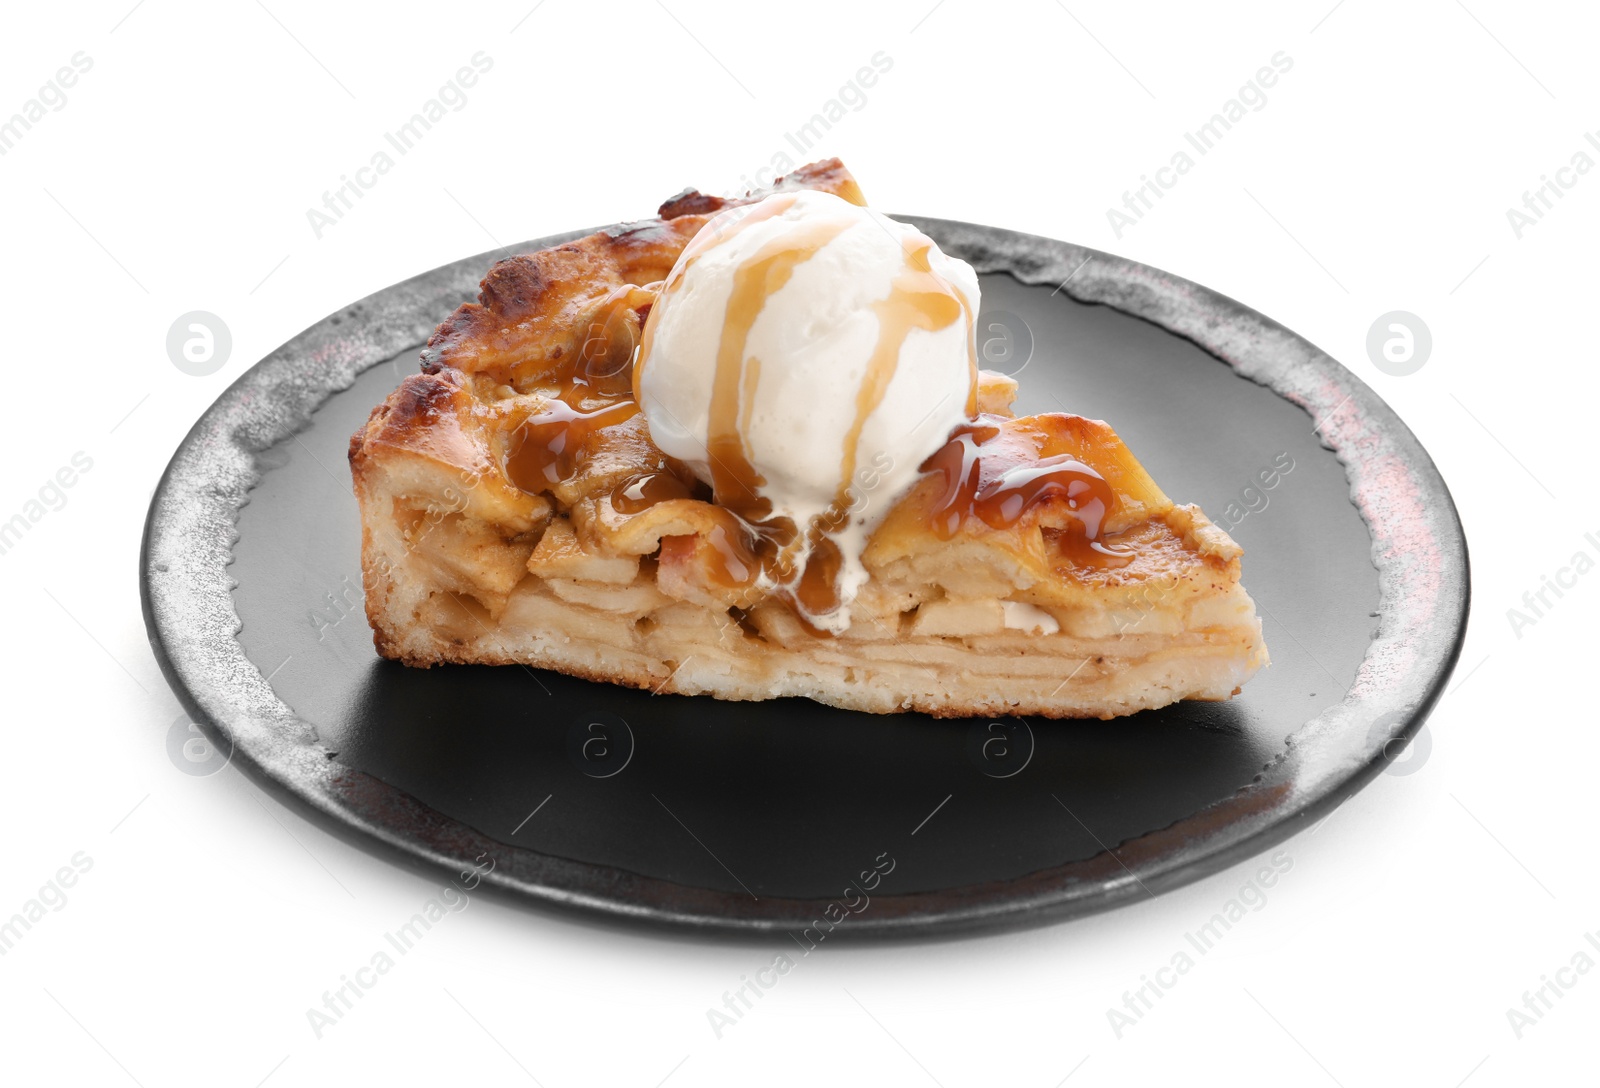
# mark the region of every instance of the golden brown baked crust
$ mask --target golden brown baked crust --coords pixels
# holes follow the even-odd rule
[[[445,662],[523,664],[659,691],[754,700],[794,694],[865,711],[1108,717],[1187,698],[1225,699],[1267,661],[1254,606],[1239,582],[1240,548],[1195,507],[1175,506],[1106,424],[1062,413],[1011,419],[1012,380],[983,374],[978,428],[988,465],[1029,465],[1065,455],[1100,473],[1116,495],[1103,527],[1116,548],[1092,548],[1065,497],[1045,494],[1013,519],[998,521],[953,498],[948,477],[931,470],[879,524],[862,559],[871,579],[851,605],[854,622],[842,636],[818,637],[785,602],[729,575],[736,520],[651,442],[644,418],[632,406],[627,373],[643,319],[682,248],[717,211],[766,194],[731,201],[688,191],[662,204],[660,216],[498,263],[485,277],[478,302],[465,304],[438,327],[423,354],[423,372],[407,377],[351,440],[350,461],[363,521],[363,580],[378,652],[419,667]],[[861,204],[861,192],[837,159],[796,170],[778,188],[816,187]]]
[[[773,188],[739,198],[720,198],[688,190],[662,204],[656,219],[626,224],[532,254],[516,256],[496,263],[481,283],[479,302],[465,304],[438,326],[422,355],[426,373],[452,367],[470,374],[487,374],[507,380],[576,350],[588,331],[587,319],[612,292],[630,285],[645,285],[664,280],[686,244],[719,210],[756,201],[774,192],[807,189],[827,192],[858,204],[865,203],[858,185],[837,158],[807,165],[776,181]]]

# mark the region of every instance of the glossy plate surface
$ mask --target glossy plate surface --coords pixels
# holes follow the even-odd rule
[[[985,357],[1021,380],[1020,412],[1067,410],[1108,420],[1176,502],[1197,502],[1245,547],[1244,582],[1260,606],[1274,663],[1229,704],[1185,704],[1116,721],[1000,723],[854,714],[794,699],[750,704],[648,694],[515,667],[407,668],[376,658],[360,601],[359,524],[344,453],[350,436],[416,361],[418,347],[502,252],[470,258],[387,289],[312,327],[246,373],[210,408],[180,446],[152,502],[140,572],[151,642],[169,680],[193,716],[247,773],[343,834],[444,874],[488,870],[486,884],[532,901],[701,928],[822,935],[923,934],[1034,922],[1096,911],[1190,881],[1281,841],[1368,781],[1419,727],[1460,651],[1469,587],[1465,540],[1446,486],[1417,440],[1370,389],[1314,346],[1228,298],[1146,266],[1060,242],[970,224],[913,220],[982,273]]]

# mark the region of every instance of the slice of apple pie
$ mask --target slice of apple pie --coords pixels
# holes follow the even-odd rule
[[[1174,505],[1105,423],[1063,413],[1013,417],[1014,381],[976,368],[977,275],[918,231],[869,210],[849,173],[835,159],[799,169],[767,191],[727,200],[689,191],[663,204],[658,217],[497,263],[482,282],[479,302],[462,305],[430,338],[420,372],[407,378],[351,440],[350,458],[363,525],[365,603],[380,654],[408,663],[522,664],[654,690],[749,701],[797,695],[860,711],[971,715],[1114,716],[1187,699],[1226,699],[1268,661],[1254,604],[1240,583],[1240,548],[1196,507]]]

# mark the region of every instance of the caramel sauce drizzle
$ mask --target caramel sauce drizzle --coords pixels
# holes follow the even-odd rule
[[[930,516],[930,527],[941,540],[951,539],[968,518],[975,517],[993,529],[1014,527],[1031,508],[1050,499],[1064,498],[1090,548],[1111,556],[1119,554],[1101,543],[1106,516],[1114,509],[1115,495],[1109,483],[1092,468],[1064,454],[1035,460],[1030,447],[1013,442],[993,442],[1003,433],[1000,425],[982,420],[956,429],[948,443],[922,463],[922,471],[942,475],[944,489]]]
[[[1103,535],[1098,539],[1090,539],[1081,523],[1074,522],[1061,529],[1044,529],[1044,535],[1049,551],[1064,561],[1053,565],[1059,574],[1069,576],[1086,568],[1102,570],[1117,569],[1127,566],[1139,554],[1134,548],[1114,542],[1110,537]]]
[[[847,523],[854,501],[851,493],[861,436],[872,413],[879,407],[895,375],[906,338],[912,329],[941,330],[970,315],[968,302],[930,268],[931,240],[917,232],[902,239],[904,266],[892,282],[889,296],[873,304],[880,331],[855,400],[855,414],[841,445],[840,485],[832,504],[801,531],[785,518],[773,518],[771,504],[759,495],[764,482],[748,460],[739,420],[748,420],[760,381],[760,360],[747,355],[748,337],[767,300],[790,280],[795,269],[860,220],[853,218],[816,222],[767,244],[737,269],[719,345],[708,429],[708,452],[715,502],[739,515],[747,531],[717,545],[727,588],[748,588],[762,573],[775,585],[774,594],[788,601],[812,633],[823,633],[807,619],[832,614],[843,605],[837,581],[845,560],[833,535]],[[977,368],[973,334],[969,334],[968,413],[976,408]]]
[[[586,439],[594,432],[627,421],[640,410],[631,395],[631,375],[629,370],[641,308],[647,308],[656,296],[647,290],[629,285],[613,290],[595,311],[576,350],[555,371],[539,380],[547,399],[516,426],[509,437],[504,467],[508,479],[518,488],[535,494],[549,490],[576,472],[579,455]]]
[[[630,399],[609,402],[587,411],[581,405],[588,387],[575,381],[524,420],[513,432],[508,447],[505,469],[509,480],[521,490],[536,494],[549,490],[576,472],[578,454],[586,438],[594,431],[621,423],[638,413],[638,405]]]
[[[798,192],[775,195],[756,204],[746,205],[718,217],[704,227],[690,240],[660,291],[662,300],[676,292],[690,269],[704,253],[718,243],[727,241],[753,226],[782,214],[797,201]],[[632,376],[634,401],[640,401],[640,379],[651,354],[653,339],[653,325],[647,323],[644,327],[637,359]]]
[[[894,278],[889,296],[873,305],[881,330],[857,396],[855,418],[844,440],[841,485],[834,507],[842,511],[850,506],[849,486],[854,477],[859,440],[870,415],[879,407],[897,370],[900,355],[909,332],[915,328],[930,331],[943,330],[968,312],[966,300],[940,277],[932,272],[929,257],[933,243],[919,234],[908,237],[903,244],[906,267]],[[969,416],[975,408],[977,375],[975,355],[969,359],[972,368],[969,395]]]
[[[689,486],[670,471],[657,471],[636,476],[624,481],[615,488],[611,496],[612,507],[619,513],[626,515],[641,513],[660,502],[691,497],[692,492]]]
[[[725,588],[772,595],[788,602],[808,631],[827,635],[807,618],[830,615],[841,607],[838,579],[845,560],[833,535],[849,522],[857,449],[866,424],[886,396],[910,330],[938,331],[966,319],[969,367],[967,416],[976,417],[978,372],[973,314],[969,302],[931,268],[932,241],[916,231],[902,238],[904,262],[887,297],[873,304],[880,331],[855,400],[855,414],[841,448],[841,483],[833,504],[802,531],[787,518],[773,516],[772,504],[759,493],[765,482],[750,462],[739,423],[750,418],[761,379],[761,360],[747,355],[749,335],[770,297],[790,281],[796,269],[860,220],[841,216],[808,222],[759,248],[735,272],[716,359],[708,424],[707,459],[719,523],[706,537],[708,574]],[[638,413],[640,378],[651,355],[653,324],[645,322],[636,356],[631,337],[645,313],[679,288],[690,267],[710,248],[791,208],[798,194],[783,194],[749,207],[735,221],[700,231],[663,285],[619,288],[600,306],[574,359],[548,379],[555,392],[513,430],[504,466],[511,482],[527,492],[547,492],[574,473],[586,438],[598,430],[625,422]],[[1109,485],[1088,467],[1064,458],[1010,463],[982,445],[1000,429],[980,423],[962,427],[921,468],[946,474],[946,492],[933,517],[933,528],[944,540],[955,534],[965,516],[976,515],[995,528],[1014,523],[1027,508],[1051,496],[1064,495],[1092,541],[1113,501]],[[696,497],[685,479],[666,469],[638,474],[617,486],[610,496],[613,509],[624,516],[638,514],[660,502]]]
[[[732,290],[726,307],[714,374],[707,431],[707,456],[716,503],[754,522],[766,522],[771,516],[771,504],[758,493],[765,482],[748,460],[740,424],[742,401],[754,401],[756,381],[745,382],[748,338],[768,299],[788,283],[797,267],[807,261],[857,221],[840,217],[808,222],[766,243],[735,270]],[[773,526],[777,536],[792,539],[794,527]],[[759,362],[755,363],[755,376],[759,378]]]

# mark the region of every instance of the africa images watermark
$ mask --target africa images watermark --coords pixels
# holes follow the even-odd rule
[[[459,112],[469,103],[467,89],[476,85],[479,79],[493,68],[495,60],[480,49],[470,57],[470,66],[464,65],[406,121],[393,131],[382,134],[388,148],[380,148],[370,156],[368,164],[355,170],[353,175],[341,175],[339,186],[323,194],[322,206],[307,208],[305,215],[316,239],[320,241],[328,229],[338,224],[362,197],[396,166],[397,159],[389,153],[389,148],[402,157],[411,152],[426,135],[451,112]]]
[[[193,377],[204,377],[219,371],[226,363],[231,354],[231,331],[223,319],[210,311],[188,311],[175,318],[167,333],[166,346],[169,359],[178,370]]]
[[[1541,585],[1535,590],[1526,591],[1521,598],[1522,608],[1513,607],[1507,610],[1507,618],[1514,634],[1520,640],[1525,629],[1536,625],[1565,595],[1564,591],[1571,591],[1577,587],[1579,578],[1596,568],[1596,559],[1587,550],[1581,549],[1573,554],[1568,564],[1558,567],[1553,575],[1541,574]],[[1593,532],[1585,534],[1585,543],[1594,550],[1595,555],[1600,555],[1600,536]]]
[[[1274,87],[1282,76],[1292,70],[1295,62],[1285,51],[1280,50],[1270,57],[1270,66],[1264,65],[1218,111],[1192,132],[1185,132],[1183,138],[1188,148],[1181,147],[1170,156],[1168,164],[1155,170],[1153,176],[1142,174],[1137,188],[1124,192],[1122,207],[1107,208],[1106,215],[1115,237],[1120,239],[1126,229],[1138,224],[1171,189],[1197,165],[1197,159],[1188,152],[1190,147],[1201,157],[1210,153],[1232,129],[1252,112],[1260,112],[1268,103],[1267,89]]]
[[[1596,961],[1581,947],[1569,957],[1569,963],[1556,969],[1553,978],[1541,973],[1541,985],[1533,990],[1524,992],[1521,1007],[1507,1007],[1506,1018],[1515,1038],[1520,1041],[1527,1030],[1537,1025],[1555,1006],[1572,989],[1595,967]],[[1585,932],[1582,939],[1600,954],[1600,932]]]
[[[1520,241],[1528,229],[1538,224],[1556,205],[1556,201],[1564,199],[1566,192],[1576,187],[1580,179],[1595,168],[1595,159],[1581,147],[1571,155],[1567,164],[1554,170],[1554,178],[1546,174],[1541,175],[1541,184],[1530,191],[1524,191],[1521,208],[1508,206],[1505,215],[1515,238]],[[1600,153],[1600,131],[1584,132],[1582,137],[1596,153]]]
[[[387,580],[398,576],[398,563],[403,562],[424,545],[429,535],[449,517],[461,514],[468,510],[472,493],[481,486],[488,472],[483,469],[458,470],[456,483],[445,485],[437,501],[429,504],[418,524],[405,536],[403,553],[398,561],[385,556],[376,556],[370,568],[376,581]],[[364,589],[345,574],[334,589],[324,593],[322,603],[307,610],[308,621],[318,635],[318,642],[325,641],[329,632],[352,614],[364,610]]]
[[[8,954],[33,927],[47,916],[46,910],[58,912],[65,908],[68,902],[66,890],[74,886],[80,877],[92,869],[95,860],[83,851],[78,851],[71,856],[69,865],[62,865],[53,876],[7,920],[0,924],[0,957]]]
[[[463,912],[470,904],[469,891],[476,890],[485,875],[494,870],[495,862],[480,853],[471,869],[462,871],[455,883],[441,888],[440,894],[425,901],[421,909],[394,931],[384,933],[383,940],[395,956],[382,946],[370,955],[367,963],[348,974],[341,974],[339,986],[323,992],[321,1007],[308,1007],[304,1013],[316,1039],[322,1039],[325,1031],[341,1022],[361,998],[378,985],[379,981],[397,966],[396,956],[402,957],[410,953],[434,925],[449,915]]]
[[[324,593],[324,605],[308,609],[310,624],[318,633],[318,642],[324,641],[329,631],[337,626],[352,613],[362,608],[364,600],[363,590],[352,582],[350,576],[345,575],[335,589]]]
[[[830,130],[852,113],[864,109],[869,101],[868,90],[874,87],[882,76],[894,67],[894,58],[880,49],[869,58],[870,64],[861,66],[813,115],[795,129],[784,133],[785,148],[780,148],[771,155],[767,163],[741,178],[736,186],[723,194],[725,200],[740,197],[750,192],[771,187],[776,180],[795,169]],[[803,158],[797,160],[790,156],[788,147]]]
[[[94,59],[81,49],[69,58],[69,64],[61,66],[52,77],[10,117],[0,121],[0,157],[8,154],[34,126],[43,121],[50,112],[60,112],[69,102],[67,90],[76,85],[79,79],[93,68]]]
[[[1287,451],[1280,451],[1274,458],[1271,464],[1257,471],[1253,483],[1242,488],[1238,496],[1243,505],[1230,501],[1219,516],[1217,523],[1220,528],[1230,533],[1251,514],[1264,512],[1270,504],[1271,499],[1267,492],[1275,489],[1296,466],[1294,459]]]
[[[871,901],[869,893],[876,890],[883,880],[896,867],[897,861],[886,852],[875,857],[873,869],[863,870],[844,890],[839,901],[829,902],[799,937],[791,933],[803,959],[815,951],[838,926],[867,909]],[[755,1006],[751,998],[760,999],[797,965],[795,957],[785,951],[777,953],[771,964],[756,971],[754,979],[742,974],[740,987],[722,994],[722,1008],[710,1007],[705,1011],[708,1023],[716,1039],[720,1040],[725,1030],[734,1026]]]
[[[0,522],[0,556],[6,555],[16,548],[26,534],[49,513],[61,510],[69,503],[67,491],[78,483],[82,475],[88,473],[94,466],[94,460],[84,451],[78,451],[37,489],[35,496],[24,502],[19,512]]]
[[[1293,868],[1294,860],[1285,850],[1270,855],[1268,864],[1262,866],[1221,909],[1195,930],[1182,935],[1186,947],[1181,947],[1170,956],[1168,962],[1154,971],[1153,976],[1141,974],[1139,987],[1123,993],[1122,1005],[1107,1007],[1106,1017],[1116,1039],[1120,1041],[1126,1032],[1139,1023],[1198,963],[1196,956],[1205,957],[1239,923],[1251,914],[1264,909],[1268,901],[1266,890],[1275,886],[1279,879]]]

